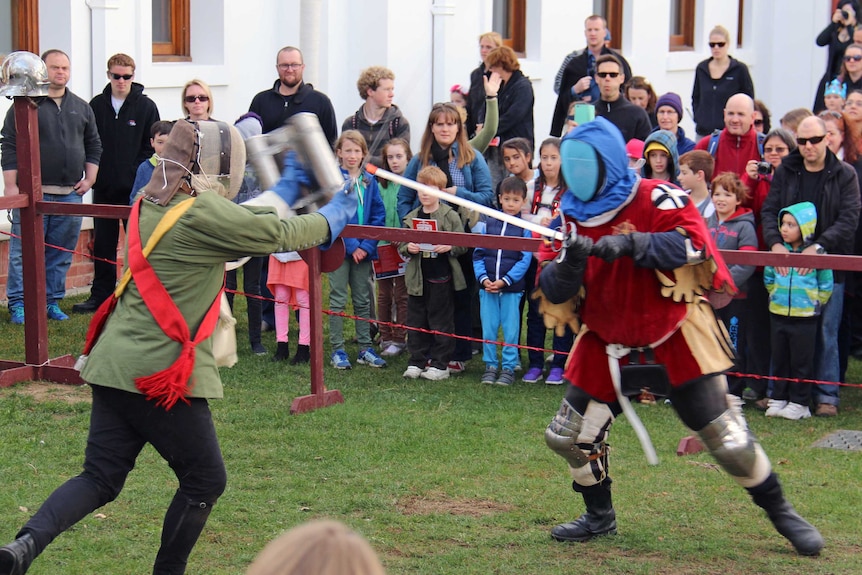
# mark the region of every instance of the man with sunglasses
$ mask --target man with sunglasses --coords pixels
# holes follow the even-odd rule
[[[108,85],[90,101],[103,148],[98,175],[94,187],[93,203],[101,204],[127,205],[138,166],[154,153],[150,143],[150,127],[161,118],[156,104],[143,94],[144,86],[134,81],[135,61],[127,54],[119,53],[109,57],[107,64]],[[94,277],[90,296],[87,300],[72,307],[72,312],[83,313],[94,312],[114,291],[117,278],[117,268],[116,264],[119,235],[119,221],[114,219],[95,218],[93,246],[94,266]]]
[[[860,211],[860,199],[858,179],[853,167],[837,158],[827,145],[826,137],[827,127],[821,118],[811,116],[802,121],[797,130],[797,149],[784,158],[774,175],[771,187],[761,211],[764,241],[774,253],[788,253],[780,235],[778,218],[779,210],[803,201],[811,201],[817,208],[817,223],[813,242],[803,250],[802,254],[852,254]],[[832,296],[821,312],[819,336],[815,360],[815,380],[834,382],[839,381],[838,332],[842,314],[845,272],[833,270],[834,286]],[[825,417],[836,415],[839,402],[838,383],[816,384],[812,398],[816,406],[815,415]],[[775,271],[785,276],[789,270],[785,267],[777,267]],[[799,270],[803,275],[808,270]]]
[[[609,54],[605,54],[596,59],[596,69],[595,80],[599,87],[600,99],[595,103],[596,117],[603,117],[616,126],[622,134],[625,142],[635,138],[641,140],[646,140],[652,129],[651,122],[647,113],[644,109],[628,101],[621,93],[621,88],[626,79],[623,66],[616,56]]]

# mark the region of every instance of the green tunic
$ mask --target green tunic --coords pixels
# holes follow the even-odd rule
[[[193,205],[162,238],[148,260],[187,322],[192,338],[223,284],[225,262],[246,256],[265,256],[271,253],[306,249],[329,240],[329,224],[323,216],[315,214],[280,220],[273,209],[238,205],[213,193],[204,193],[197,197]],[[181,345],[166,336],[153,319],[133,280],[127,285],[81,373],[82,378],[92,384],[135,392],[134,378],[152,374],[171,365],[179,355]],[[196,360],[188,397],[219,398],[223,396],[223,388],[212,352],[212,342],[210,337],[196,347]],[[143,200],[140,212],[141,241],[144,246],[165,212],[189,196],[179,193],[164,208]]]

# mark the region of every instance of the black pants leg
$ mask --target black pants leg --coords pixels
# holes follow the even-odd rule
[[[211,507],[225,489],[226,473],[207,401],[203,399],[191,399],[189,405],[181,402],[168,412],[136,393],[93,385],[93,401],[83,472],[54,491],[18,534],[31,533],[40,552],[56,537],[88,514],[117,497],[143,446],[149,442],[170,465],[179,480],[179,491],[185,500]],[[164,559],[169,562],[186,561],[197,536],[181,547],[171,547],[172,556]]]

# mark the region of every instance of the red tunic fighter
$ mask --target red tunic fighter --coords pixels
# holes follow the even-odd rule
[[[552,537],[561,541],[583,541],[616,532],[615,512],[612,506],[606,440],[611,425],[621,409],[618,366],[629,366],[629,357],[648,357],[665,368],[672,404],[683,422],[696,432],[720,465],[744,488],[801,555],[817,555],[824,545],[819,532],[801,517],[785,499],[778,478],[736,404],[728,401],[726,380],[722,372],[732,366],[732,348],[705,295],[709,293],[730,295],[735,289],[727,269],[716,250],[699,215],[684,192],[656,180],[640,180],[628,167],[624,141],[615,126],[600,118],[569,132],[561,146],[562,170],[569,188],[559,207],[566,222],[577,226],[577,237],[564,253],[542,269],[537,293],[546,317],[580,327],[566,370],[570,386],[560,408],[544,434],[549,447],[567,461],[574,481],[572,486],[584,499],[587,512],[572,522],[554,527]]]

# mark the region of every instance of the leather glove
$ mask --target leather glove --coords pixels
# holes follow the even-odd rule
[[[608,262],[612,262],[621,257],[626,256],[632,256],[634,252],[634,243],[633,234],[622,234],[618,235],[609,235],[599,238],[592,248],[591,255],[596,256]]]
[[[345,186],[343,190],[336,193],[328,203],[319,209],[317,213],[324,216],[329,224],[330,232],[330,239],[328,243],[320,247],[326,250],[339,235],[354,216],[356,212],[358,202],[356,193],[351,191],[349,187]]]
[[[290,206],[293,206],[302,194],[300,186],[311,187],[312,181],[294,151],[291,150],[286,153],[284,160],[284,166],[281,178],[272,190],[275,193]]]
[[[573,297],[561,303],[551,303],[547,298],[540,288],[536,288],[530,296],[533,299],[538,301],[538,310],[542,317],[544,324],[547,329],[554,329],[556,335],[560,337],[564,336],[566,331],[567,326],[576,334],[579,332],[580,324],[577,312],[577,297]]]

